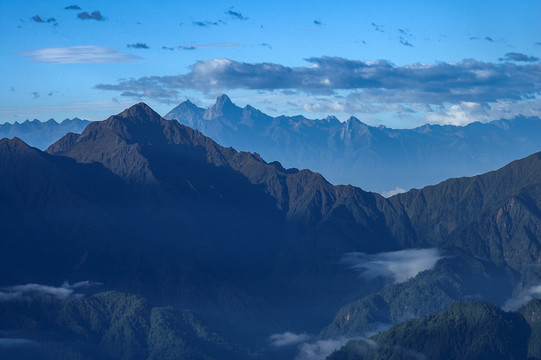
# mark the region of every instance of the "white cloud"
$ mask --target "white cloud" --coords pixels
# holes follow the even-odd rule
[[[13,293],[39,293],[44,294],[51,295],[60,299],[66,298],[73,294],[73,289],[66,288],[62,287],[56,287],[52,286],[31,283],[23,285],[17,285],[3,288],[3,289]]]
[[[0,348],[5,348],[18,346],[25,345],[36,344],[33,341],[21,338],[0,338]]]
[[[405,189],[398,187],[395,188],[395,189],[387,191],[382,192],[381,195],[387,198],[401,193],[405,193],[406,191]]]
[[[506,311],[513,311],[524,305],[528,303],[532,300],[537,298],[541,298],[541,285],[537,285],[523,290],[516,296],[510,299],[506,302],[502,308]]]
[[[126,53],[123,53],[113,48],[91,45],[87,46],[79,46],[55,48],[47,48],[24,52],[18,54],[29,57],[32,61],[40,63],[57,64],[97,64],[120,63],[133,62],[141,59],[140,57]]]
[[[383,121],[394,127],[393,123],[397,122],[400,128],[405,121],[412,124],[405,127],[419,126],[425,123],[464,125],[474,121],[484,121],[519,115],[534,116],[539,114],[541,85],[541,63],[528,63],[524,64],[480,62],[473,59],[465,59],[459,62],[440,62],[433,64],[415,64],[397,66],[385,60],[371,61],[350,60],[336,57],[307,58],[307,66],[291,67],[276,63],[244,63],[225,58],[210,59],[194,63],[189,72],[171,76],[148,76],[137,79],[122,80],[115,84],[96,84],[95,89],[119,91],[121,96],[140,100],[144,98],[153,99],[162,103],[176,102],[182,89],[206,94],[215,91],[257,91],[268,96],[276,96],[277,91],[284,94],[280,112],[299,111],[320,116],[344,114],[348,115],[363,114],[363,122],[379,124]],[[306,94],[312,96],[307,101]]]
[[[485,116],[487,115],[486,108],[482,104],[473,102],[460,102],[459,104],[451,105],[450,107],[446,108],[439,112],[431,113],[427,113],[426,120],[430,123],[434,123],[450,125],[463,126],[472,122],[478,115]]]
[[[346,344],[349,339],[343,338],[345,339],[333,339],[319,340],[315,342],[311,343],[306,343],[302,344],[299,348],[299,352],[295,359],[296,360],[323,360],[334,351],[337,350]]]
[[[377,347],[377,344],[371,340],[358,337],[353,338],[349,338],[343,337],[344,338],[330,339],[324,339],[309,343],[305,343],[299,346],[299,351],[295,359],[296,360],[323,360],[327,358],[332,352],[339,349],[351,340],[361,340],[364,346],[365,344],[366,346],[365,350],[373,349]]]
[[[456,63],[445,63],[397,66],[383,60],[372,62],[333,57],[308,58],[309,66],[291,67],[274,63],[245,63],[223,58],[219,58],[196,62],[188,73],[175,76],[153,76],[121,81],[117,84],[100,84],[95,87],[102,90],[139,91],[145,88],[191,89],[201,91],[241,89],[264,90],[294,90],[310,94],[325,93],[333,93],[339,89],[353,91],[361,104],[381,103],[407,104],[416,103],[439,105],[446,103],[456,104],[462,102],[490,103],[500,100],[511,100],[518,101],[538,93],[541,89],[541,64],[536,63],[521,65],[507,63],[501,64],[487,63],[469,59]]]
[[[435,265],[437,261],[443,258],[435,248],[429,248],[427,249],[411,249],[374,254],[368,254],[355,252],[351,253],[346,253],[342,258],[341,262],[360,272],[362,276],[368,279],[372,279],[378,277],[385,277],[390,278],[396,283],[404,282],[413,277],[422,271],[431,269]]]
[[[87,288],[100,285],[102,283],[95,283],[88,281],[83,281],[71,285],[67,282],[65,282],[59,287],[31,283],[23,285],[17,285],[4,287],[0,293],[0,302],[11,301],[21,299],[30,294],[40,294],[49,295],[61,299],[72,297],[82,297],[83,295],[74,291],[77,289]]]
[[[285,332],[280,334],[274,334],[270,336],[269,340],[272,346],[276,347],[280,347],[293,345],[308,341],[310,336],[304,333],[302,334],[297,334],[290,332]]]
[[[23,296],[22,292],[6,292],[0,291],[0,302],[5,302],[19,299],[20,298]]]

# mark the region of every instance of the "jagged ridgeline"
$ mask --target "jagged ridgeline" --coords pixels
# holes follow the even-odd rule
[[[10,138],[17,137],[21,139],[30,146],[36,147],[42,150],[46,149],[48,146],[62,137],[67,133],[71,132],[76,133],[81,133],[90,122],[90,121],[77,118],[66,119],[59,123],[53,119],[43,122],[35,119],[31,121],[27,120],[21,123],[17,122],[0,124],[0,138]]]
[[[2,233],[0,248],[0,307],[6,323],[1,338],[26,340],[38,345],[54,339],[66,346],[77,338],[82,347],[74,347],[74,353],[118,357],[109,344],[116,344],[127,355],[132,341],[115,335],[107,341],[97,335],[94,321],[61,311],[68,303],[88,305],[113,295],[91,294],[114,289],[132,303],[145,302],[145,309],[172,309],[171,328],[162,335],[171,341],[167,351],[182,343],[203,358],[221,358],[211,349],[222,349],[230,354],[276,358],[278,350],[269,351],[269,336],[288,332],[319,335],[319,339],[363,334],[377,324],[391,325],[407,319],[439,311],[450,304],[473,299],[487,300],[503,307],[513,296],[518,304],[523,294],[531,297],[540,281],[541,197],[541,152],[514,162],[494,172],[470,178],[451,179],[441,184],[387,198],[350,186],[333,186],[322,176],[309,170],[288,169],[259,155],[220,146],[202,133],[172,120],[164,119],[142,102],[106,120],[89,124],[81,134],[69,133],[44,151],[30,147],[18,138],[0,140],[0,222]],[[420,248],[436,254],[434,263],[397,280],[384,275],[369,278],[362,271],[382,257],[395,259],[406,250],[417,254]],[[40,285],[76,284],[88,280],[99,283],[90,293],[68,293],[64,299],[37,300],[17,288],[44,289]],[[188,330],[179,335],[174,331],[190,327],[182,322],[187,310],[220,345],[214,348]],[[97,327],[99,334],[119,327],[131,332],[107,305],[95,305],[108,326]],[[142,345],[132,351],[142,358],[152,357],[160,347],[151,341],[151,330],[135,336]],[[52,334],[44,334],[48,319],[39,309],[47,303],[55,304],[50,311],[64,319]],[[152,318],[125,321],[152,329]],[[355,267],[347,259],[356,259]]]
[[[308,119],[302,116],[284,116],[272,117],[248,105],[243,108],[237,106],[225,95],[221,95],[214,105],[206,109],[200,108],[188,100],[171,110],[164,117],[199,130],[222,145],[259,153],[265,159],[280,161],[286,167],[306,168],[322,173],[332,184],[351,184],[370,191],[385,193],[408,190],[438,183],[452,177],[476,175],[499,168],[507,163],[541,150],[541,118],[520,116],[507,120],[502,119],[485,123],[475,122],[466,126],[438,125],[426,125],[412,129],[394,129],[381,126],[369,126],[353,116],[343,123],[333,116],[318,120]]]

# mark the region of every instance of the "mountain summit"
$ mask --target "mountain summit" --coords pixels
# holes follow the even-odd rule
[[[216,102],[213,106],[204,111],[203,118],[206,120],[210,120],[222,117],[225,118],[232,119],[239,118],[242,113],[242,109],[232,103],[230,99],[227,95],[223,94],[217,98]]]
[[[159,123],[162,119],[160,115],[157,113],[145,103],[141,102],[141,103],[136,104],[125,110],[117,115],[117,117],[123,118],[131,121],[143,123],[150,122],[155,123]]]

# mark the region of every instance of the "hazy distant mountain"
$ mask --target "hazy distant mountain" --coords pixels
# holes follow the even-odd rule
[[[171,306],[180,311],[188,309],[230,341],[244,344],[266,359],[279,358],[283,354],[269,344],[269,335],[290,332],[316,334],[328,323],[321,336],[350,336],[370,329],[379,322],[388,325],[438,310],[452,303],[472,299],[489,300],[499,305],[514,296],[518,304],[523,291],[541,283],[541,270],[537,265],[541,256],[541,152],[514,162],[499,170],[476,177],[456,179],[389,198],[351,186],[333,186],[320,175],[307,170],[286,169],[278,162],[268,163],[258,155],[222,147],[198,131],[161,117],[142,102],[104,121],[90,123],[81,134],[67,134],[43,152],[17,138],[0,140],[0,224],[0,301],[15,301],[18,284],[45,284],[76,283],[87,280],[103,283],[101,290],[115,290],[143,296],[158,307]],[[357,269],[383,263],[377,257],[387,253],[384,263],[400,264],[404,249],[415,252],[420,248],[439,248],[439,262],[396,283],[383,272],[368,280]],[[29,330],[35,319],[13,325],[6,336]],[[100,351],[101,339],[87,336],[82,343],[93,351]],[[207,113],[226,114],[237,110],[218,104]],[[85,333],[97,323],[84,321],[76,329]],[[433,256],[424,249],[419,260]],[[111,323],[112,334],[122,333]],[[57,328],[70,333],[75,328]],[[181,341],[171,335],[171,343]]]
[[[10,138],[17,137],[23,140],[29,145],[43,150],[69,132],[77,133],[81,133],[90,122],[90,121],[77,118],[66,119],[60,123],[58,123],[53,119],[43,122],[35,119],[31,121],[27,120],[21,123],[17,122],[0,124],[0,138]]]
[[[368,126],[352,116],[344,123],[331,116],[321,120],[310,120],[300,116],[290,117],[282,116],[273,118],[250,106],[244,108],[236,107],[226,95],[221,95],[213,106],[205,110],[188,101],[181,104],[165,115],[165,119],[176,119],[183,124],[199,130],[224,146],[231,146],[237,149],[256,152],[266,159],[278,160],[286,167],[307,168],[321,173],[334,184],[352,184],[367,190],[382,193],[399,188],[407,190],[437,183],[452,177],[470,176],[496,169],[511,161],[541,150],[541,119],[534,117],[528,118],[520,116],[510,120],[499,120],[486,123],[475,122],[466,126],[451,126],[427,125],[413,129],[396,129]]]

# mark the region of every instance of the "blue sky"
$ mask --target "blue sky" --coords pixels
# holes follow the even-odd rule
[[[2,80],[0,90],[0,123],[37,118],[41,120],[78,117],[99,121],[139,101],[146,102],[162,115],[187,98],[202,107],[210,106],[218,94],[225,93],[239,106],[251,105],[271,115],[304,115],[310,118],[321,118],[331,114],[344,120],[353,115],[369,124],[406,128],[428,123],[457,124],[540,113],[541,59],[541,0],[507,1],[319,1],[276,1],[270,2],[240,1],[70,1],[3,1],[0,5],[4,18],[0,24]]]

